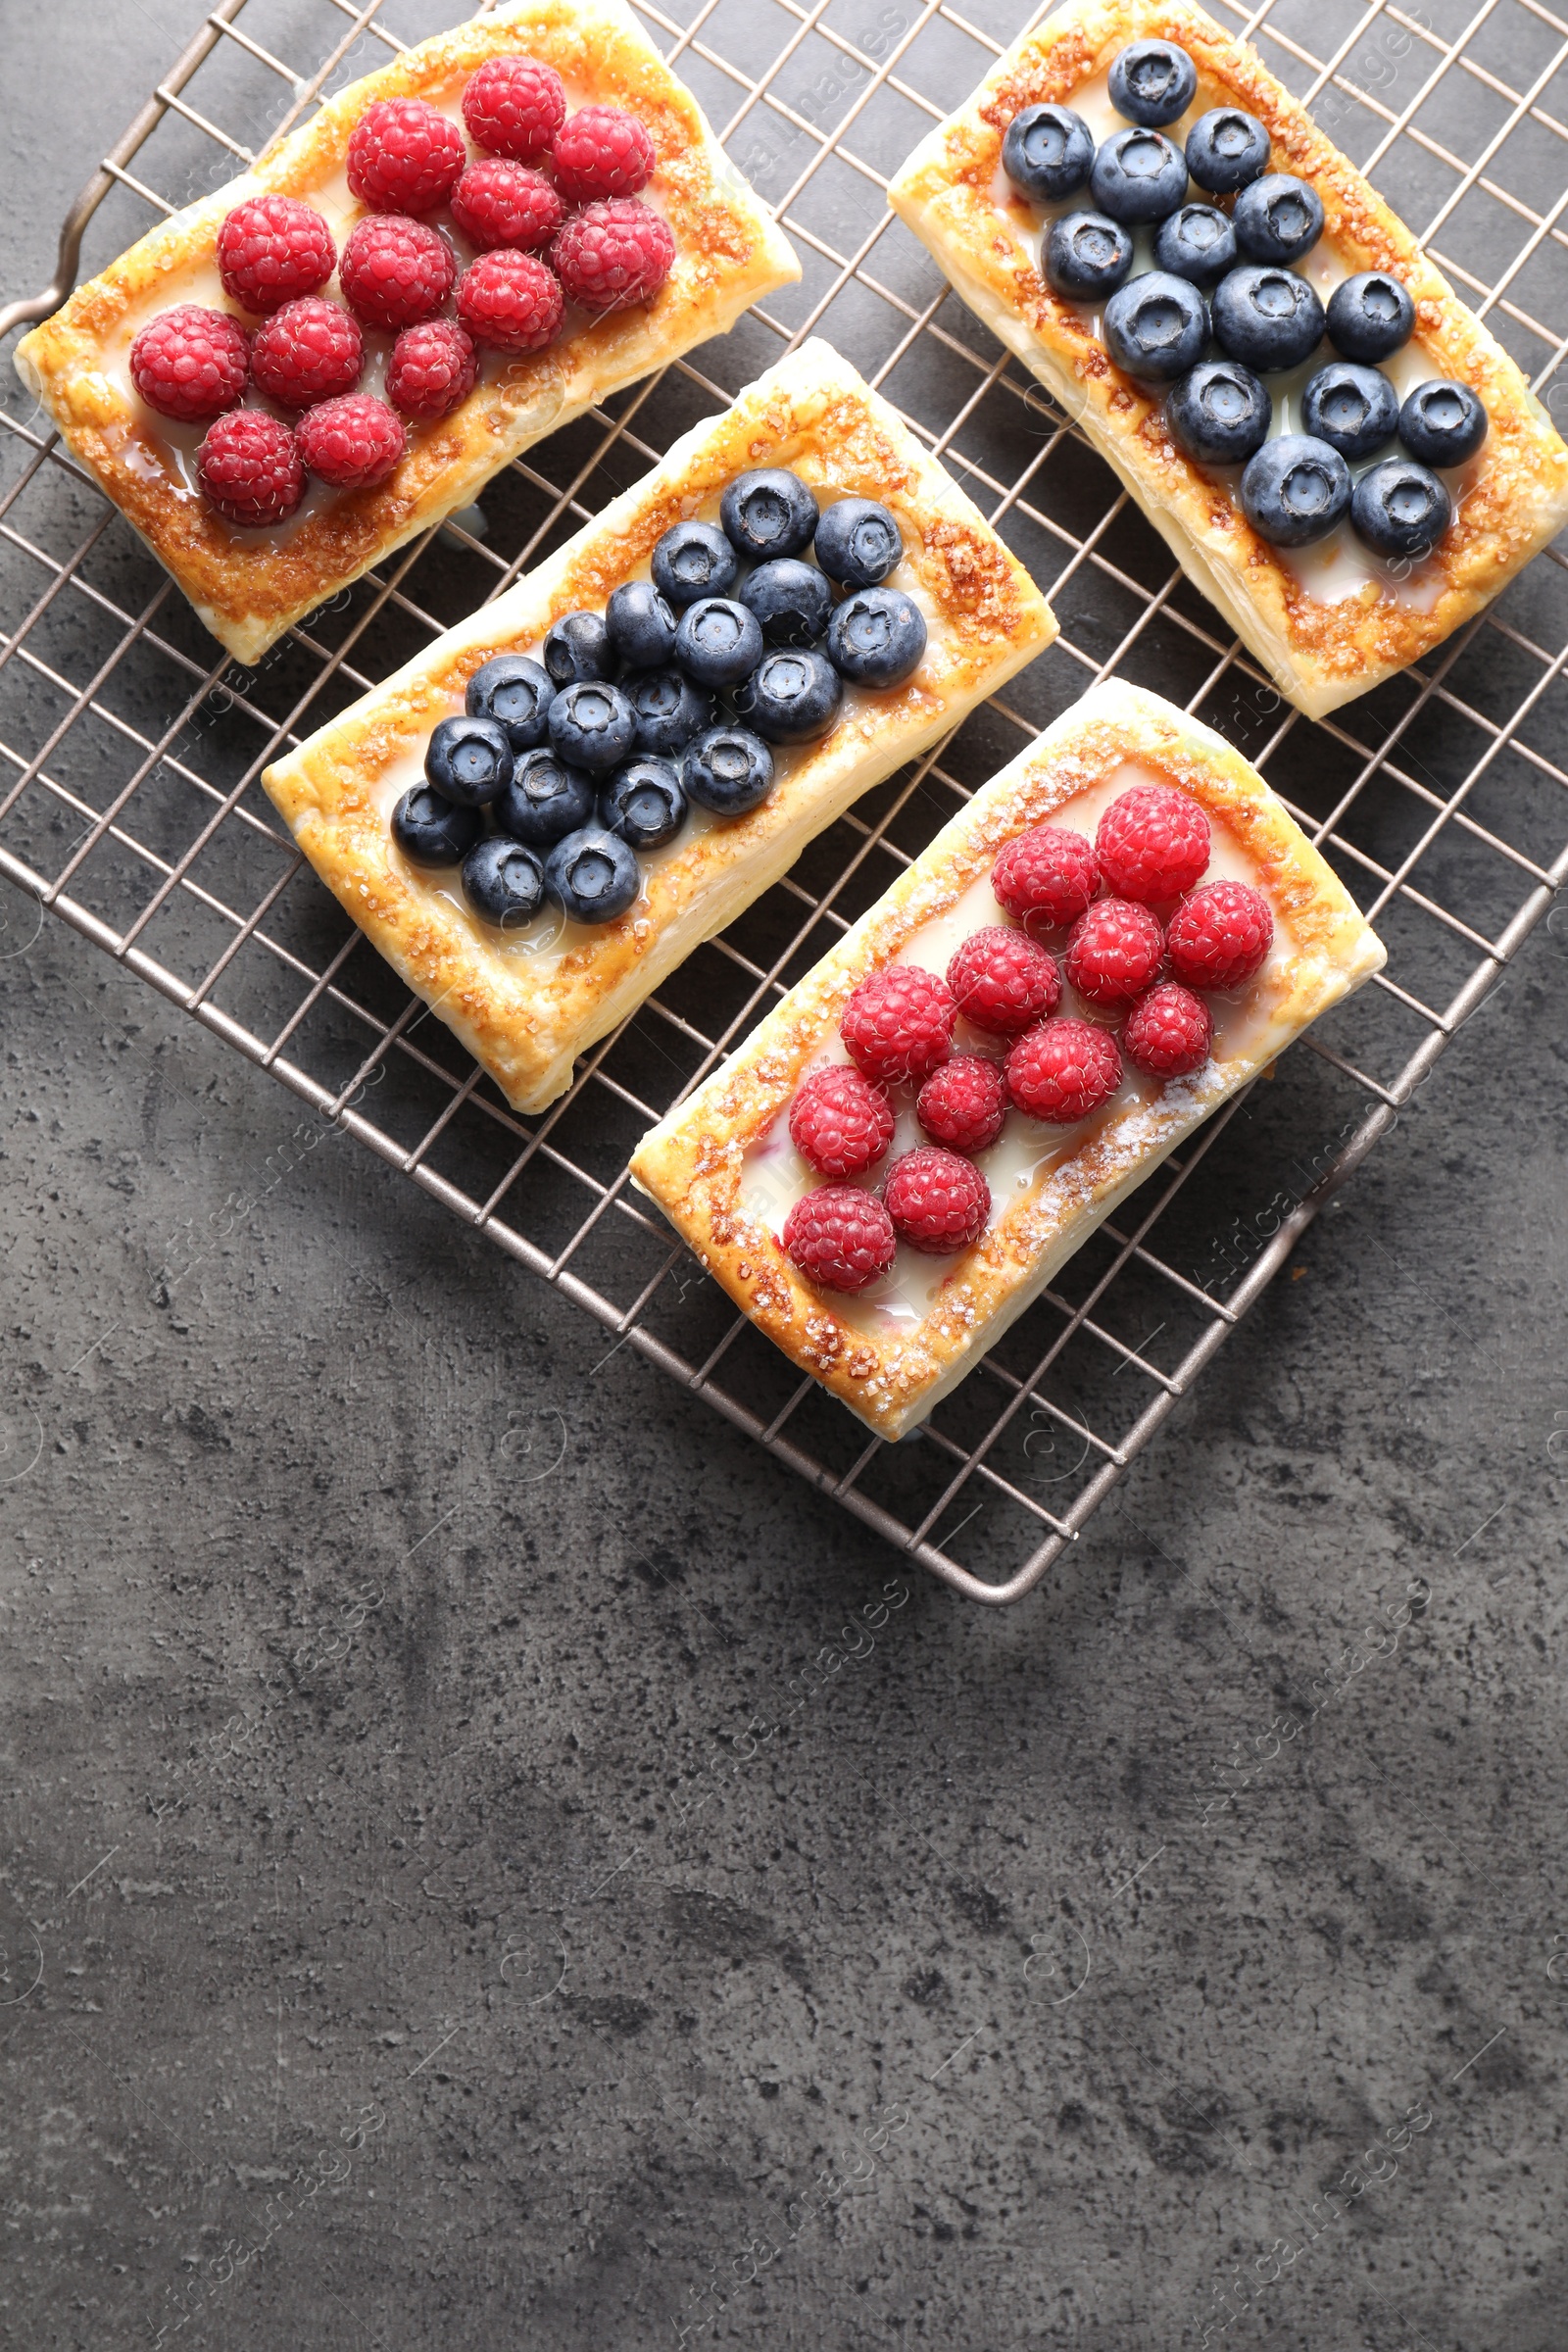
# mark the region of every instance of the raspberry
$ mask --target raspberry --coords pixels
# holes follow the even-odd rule
[[[896,1252],[896,1238],[889,1212],[873,1194],[852,1185],[829,1185],[807,1193],[792,1206],[781,1235],[783,1250],[800,1271],[819,1287],[847,1294],[861,1291],[889,1270]]]
[[[989,1185],[970,1159],[932,1146],[919,1146],[900,1158],[889,1172],[884,1187],[884,1201],[896,1235],[922,1254],[949,1255],[971,1245],[984,1229],[992,1205]]]
[[[555,136],[552,159],[556,183],[568,204],[582,205],[638,194],[651,177],[656,162],[655,146],[645,125],[631,113],[610,106],[590,105],[569,118]]]
[[[480,256],[464,274],[458,285],[457,304],[462,323],[476,340],[511,352],[531,352],[548,346],[560,329],[564,304],[561,282],[538,257],[505,247]]]
[[[1121,1056],[1114,1037],[1109,1031],[1072,1017],[1058,1016],[1026,1033],[1011,1047],[1004,1069],[1010,1102],[1027,1116],[1056,1125],[1073,1125],[1110,1098],[1121,1081]]]
[[[191,304],[177,306],[158,316],[139,331],[130,349],[129,369],[137,391],[148,406],[164,416],[185,422],[207,420],[235,406],[244,396],[249,368],[247,338],[238,323],[229,315]]]
[[[331,487],[351,491],[381,483],[395,468],[405,453],[407,435],[402,421],[384,402],[368,394],[358,394],[320,404],[304,415],[297,429],[300,455],[309,470]]]
[[[973,1025],[989,1033],[1005,1036],[1018,1034],[1054,1010],[1060,999],[1061,980],[1054,957],[1018,930],[992,925],[966,938],[950,962],[946,977],[961,1015]]]
[[[1102,1008],[1115,1009],[1131,1004],[1148,989],[1161,966],[1164,945],[1162,927],[1145,906],[1113,897],[1098,902],[1079,918],[1070,935],[1064,960],[1067,979],[1080,995]]]
[[[1127,1058],[1141,1068],[1162,1077],[1182,1077],[1200,1069],[1208,1058],[1213,1033],[1213,1020],[1205,1004],[1182,985],[1166,982],[1139,1001],[1125,1024],[1122,1043]]]
[[[346,172],[352,193],[374,212],[422,215],[446,202],[466,161],[464,139],[458,125],[425,100],[408,97],[376,101],[361,116],[349,138]]]
[[[571,300],[594,315],[606,314],[650,301],[663,283],[673,264],[674,242],[668,226],[662,217],[634,198],[618,198],[591,205],[568,218],[551,249],[550,258]]]
[[[533,252],[548,245],[561,227],[565,212],[561,197],[544,174],[504,158],[484,158],[466,167],[452,195],[451,210],[458,228],[481,251],[507,247]]]
[[[993,891],[1002,907],[1033,935],[1071,924],[1092,904],[1101,880],[1093,847],[1086,837],[1068,829],[1043,824],[1032,827],[1006,846],[998,857],[993,875]]]
[[[407,417],[424,420],[442,417],[462,403],[472,388],[477,373],[477,356],[471,339],[463,327],[451,320],[433,319],[404,329],[394,345],[388,368],[386,390],[391,405]]]
[[[295,438],[289,427],[261,410],[231,410],[213,422],[197,453],[198,479],[211,504],[230,522],[245,527],[260,527],[283,521],[298,509],[306,490],[305,472]]]
[[[548,152],[565,117],[566,103],[560,77],[551,67],[523,56],[510,55],[487,59],[466,85],[462,108],[468,132],[478,146],[493,154],[528,164]]]
[[[274,314],[257,332],[250,357],[256,388],[282,407],[299,410],[351,391],[360,379],[364,359],[363,338],[358,324],[340,305],[318,297],[307,297]]]
[[[314,293],[330,277],[338,256],[325,220],[304,202],[277,193],[251,198],[228,212],[220,228],[217,243],[218,267],[226,293],[254,316],[270,315],[292,301]]]
[[[884,1092],[867,1081],[855,1066],[834,1065],[809,1075],[797,1093],[789,1114],[789,1133],[798,1150],[816,1173],[837,1179],[860,1174],[884,1156],[893,1140],[895,1121]]]
[[[948,986],[935,975],[916,966],[895,966],[860,983],[851,995],[840,1021],[840,1036],[854,1062],[865,1077],[878,1082],[908,1080],[918,1084],[950,1058],[956,1007]]]
[[[916,1115],[922,1129],[932,1140],[956,1152],[972,1154],[988,1149],[999,1137],[1006,1114],[1006,1093],[1001,1066],[975,1055],[956,1055],[924,1082],[916,1102]]]
[[[451,291],[458,271],[452,249],[435,230],[411,219],[378,216],[360,222],[344,247],[339,277],[346,302],[367,324],[395,331],[425,318],[438,310]]]
[[[1110,891],[1123,898],[1147,904],[1169,901],[1194,887],[1208,866],[1211,834],[1205,812],[1192,797],[1166,785],[1138,786],[1121,794],[1103,812],[1097,832],[1096,849],[1102,872]]]
[[[1176,910],[1169,929],[1168,943],[1173,973],[1190,987],[1224,991],[1238,988],[1256,974],[1266,957],[1273,940],[1273,916],[1267,901],[1255,890],[1240,882],[1221,880],[1197,891]]]

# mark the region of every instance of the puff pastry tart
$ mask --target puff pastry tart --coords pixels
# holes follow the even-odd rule
[[[1049,387],[1287,697],[1309,715],[1322,715],[1425,654],[1485,606],[1568,518],[1568,452],[1515,365],[1429,263],[1408,230],[1247,46],[1186,0],[1073,0],[1004,54],[973,97],[925,138],[892,181],[888,198],[979,318]]]
[[[811,339],[697,428],[561,550],[265,773],[265,784],[318,872],[399,973],[447,1022],[519,1110],[540,1111],[569,1087],[574,1058],[632,1012],[675,965],[769,887],[857,797],[939,738],[1054,638],[1056,621],[1025,571],[935,460],[828,344]],[[727,685],[746,723],[722,716],[712,689]],[[737,549],[792,552],[747,571]]]
[[[921,1421],[1035,1298],[1101,1222],[1194,1129],[1318,1016],[1381,966],[1385,951],[1340,883],[1256,772],[1219,737],[1150,692],[1113,682],[1094,688],[978,794],[716,1073],[641,1141],[630,1169],[747,1315],[879,1435],[894,1440]]]
[[[331,98],[240,178],[172,216],[23,340],[17,369],[75,453],[182,587],[205,624],[242,662],[253,662],[295,621],[404,543],[471,501],[489,477],[592,404],[731,326],[744,309],[801,271],[795,253],[724,156],[690,93],[679,83],[618,0],[514,0],[410,50]],[[335,394],[370,395],[368,439],[312,426],[310,405]],[[198,306],[197,341],[158,354],[136,338],[171,309]],[[237,470],[241,504],[214,506],[213,481],[199,456],[214,431]],[[581,237],[572,208],[603,224],[584,267],[562,261],[562,240]],[[400,369],[400,330],[436,325]],[[557,133],[578,125],[564,169]],[[601,268],[607,238],[619,268],[608,278]],[[280,320],[279,293],[299,293],[299,304]],[[533,79],[496,61],[535,62]]]

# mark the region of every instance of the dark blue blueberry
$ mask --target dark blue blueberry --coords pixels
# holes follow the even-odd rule
[[[1152,381],[1171,381],[1194,368],[1210,340],[1207,308],[1200,293],[1187,279],[1160,271],[1145,271],[1111,296],[1104,309],[1102,330],[1106,351],[1117,366],[1133,375]]]
[[[1181,206],[1160,223],[1153,243],[1156,268],[1204,288],[1212,287],[1237,262],[1237,246],[1230,219],[1216,208],[1202,204]]]
[[[533,852],[503,834],[479,842],[464,859],[461,877],[463,890],[470,906],[486,921],[504,930],[520,929],[538,913],[544,899],[543,865]]]
[[[1247,259],[1258,263],[1287,264],[1299,260],[1315,246],[1323,232],[1324,213],[1320,197],[1308,184],[1290,174],[1271,173],[1248,185],[1237,198],[1231,217],[1238,248]]]
[[[550,706],[549,728],[552,746],[560,758],[593,775],[605,775],[628,759],[635,746],[635,719],[631,705],[619,688],[605,681],[585,680],[564,687]]]
[[[648,669],[671,662],[677,623],[673,610],[652,581],[632,581],[612,591],[606,609],[606,627],[611,649],[628,669]]]
[[[719,725],[708,731],[688,748],[682,765],[682,781],[688,799],[719,815],[730,817],[746,814],[762,803],[773,789],[774,761],[768,747],[757,734],[744,727]]]
[[[1215,289],[1211,306],[1212,330],[1225,355],[1259,372],[1286,370],[1302,363],[1322,340],[1323,309],[1316,292],[1306,280],[1286,270],[1268,266],[1246,265],[1230,272]]]
[[[492,718],[504,727],[514,753],[535,748],[546,740],[548,707],[556,688],[540,663],[524,656],[504,655],[487,662],[475,672],[466,689],[466,706],[469,716]]]
[[[869,500],[849,497],[830,505],[822,514],[815,533],[814,551],[821,570],[844,587],[856,588],[879,585],[903,558],[903,538],[896,518],[887,507]]]
[[[1248,519],[1260,537],[1278,546],[1299,547],[1321,538],[1341,521],[1350,504],[1351,482],[1346,461],[1326,443],[1304,435],[1282,435],[1265,442],[1248,464],[1241,480],[1242,505]]]
[[[640,851],[659,847],[676,836],[685,822],[689,807],[675,767],[664,760],[643,756],[633,760],[617,770],[601,791],[598,808],[599,822]]]
[[[599,924],[617,918],[636,901],[641,889],[641,874],[635,853],[619,835],[594,823],[566,836],[556,845],[545,861],[544,880],[547,893],[572,920],[586,924]]]
[[[1333,361],[1313,373],[1301,393],[1300,411],[1303,430],[1333,447],[1349,462],[1364,460],[1394,437],[1398,420],[1398,400],[1391,381],[1376,368]]]
[[[1098,148],[1091,173],[1090,188],[1095,205],[1112,219],[1128,225],[1157,221],[1185,200],[1188,183],[1184,155],[1157,129],[1133,128],[1113,134]]]
[[[1269,134],[1260,121],[1239,109],[1227,107],[1207,111],[1194,125],[1186,140],[1186,162],[1192,180],[1210,193],[1232,193],[1245,187],[1266,172],[1270,152]]]
[[[738,574],[738,560],[727,536],[718,526],[694,520],[675,524],[660,538],[652,553],[651,569],[655,585],[677,612],[704,597],[727,595]]]
[[[1156,38],[1144,38],[1124,47],[1112,62],[1108,76],[1108,94],[1117,112],[1136,124],[1159,128],[1176,121],[1190,107],[1197,88],[1197,72],[1191,57],[1178,45]]]
[[[838,606],[829,627],[825,648],[832,664],[848,682],[866,687],[883,688],[903,682],[917,666],[926,649],[926,622],[917,605],[904,593],[883,587],[860,591]]]
[[[398,846],[413,862],[422,866],[441,867],[459,864],[478,838],[483,824],[477,808],[454,804],[427,785],[417,785],[403,795],[391,815],[391,831]]]
[[[558,689],[576,681],[603,680],[612,675],[614,661],[604,615],[596,612],[582,611],[564,616],[551,627],[545,638],[542,650],[543,664]]]
[[[547,847],[588,821],[594,807],[593,779],[565,762],[548,748],[519,756],[511,784],[496,802],[493,813],[503,833],[534,849]]]
[[[742,603],[714,596],[690,606],[682,615],[677,633],[675,655],[679,666],[700,686],[716,689],[738,684],[756,666],[764,647],[758,616]]]
[[[825,630],[832,608],[832,592],[825,574],[814,566],[790,558],[758,566],[742,584],[737,597],[757,617],[766,644],[803,647],[814,643]]]
[[[1126,281],[1133,263],[1133,242],[1126,229],[1106,216],[1086,211],[1056,218],[1048,231],[1043,255],[1044,274],[1054,292],[1068,300],[1096,300],[1110,295]]]
[[[1446,532],[1452,517],[1452,504],[1446,487],[1428,467],[1403,458],[1395,458],[1373,467],[1356,482],[1350,502],[1350,522],[1357,536],[1381,557],[1424,559]]]
[[[752,728],[769,742],[785,744],[815,740],[827,732],[837,718],[844,689],[837,669],[822,653],[812,650],[781,650],[767,653],[750,677],[738,688],[734,697],[736,710]]]
[[[1399,413],[1398,436],[1412,456],[1426,466],[1451,467],[1464,464],[1484,444],[1489,428],[1488,413],[1479,397],[1463,382],[1434,379],[1417,386],[1406,399]]]
[[[1327,333],[1335,348],[1348,360],[1375,364],[1401,348],[1413,332],[1415,315],[1413,299],[1402,282],[1382,271],[1366,271],[1347,278],[1334,288],[1327,305]]]
[[[1167,420],[1177,444],[1191,458],[1203,464],[1240,464],[1251,457],[1267,437],[1273,409],[1268,392],[1256,376],[1233,361],[1201,363],[1173,387],[1166,404]]]
[[[723,531],[740,556],[755,563],[797,556],[810,544],[818,519],[818,504],[810,489],[794,472],[781,468],[760,468],[744,473],[729,482],[720,499],[720,515]]]
[[[1077,193],[1086,183],[1095,153],[1095,141],[1086,123],[1074,112],[1057,104],[1038,103],[1023,107],[1009,124],[1003,142],[1002,159],[1004,172],[1015,190],[1032,201],[1043,204],[1062,201]]]
[[[450,800],[477,808],[491,802],[511,778],[514,755],[506,730],[493,719],[466,716],[442,719],[431,732],[423,765],[428,783]]]
[[[714,722],[715,708],[712,696],[697,687],[673,666],[641,674],[627,680],[623,689],[632,706],[637,751],[653,756],[669,757],[677,754]]]

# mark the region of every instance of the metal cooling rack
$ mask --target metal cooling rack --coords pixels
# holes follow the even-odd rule
[[[1426,665],[1314,727],[1284,707],[1049,399],[985,334],[883,204],[887,174],[1018,29],[1009,8],[913,0],[705,0],[684,20],[643,0],[640,11],[798,245],[806,280],[720,341],[527,453],[465,514],[314,615],[251,673],[215,654],[181,598],[13,387],[0,440],[0,872],[559,1289],[897,1546],[975,1600],[1008,1602],[1037,1583],[1202,1371],[1331,1195],[1390,1126],[1568,876],[1568,564],[1553,551]],[[575,529],[683,430],[809,330],[825,333],[889,396],[1027,562],[1063,622],[1058,644],[926,760],[866,798],[763,900],[590,1057],[568,1099],[537,1121],[516,1117],[355,931],[298,857],[257,784],[262,766]],[[1382,930],[1390,969],[1205,1129],[1100,1234],[913,1442],[879,1445],[757,1336],[625,1185],[629,1146],[851,922],[970,791],[1092,681],[1114,672],[1146,682],[1220,727],[1263,768]],[[1424,237],[1429,250],[1554,403],[1568,331],[1568,24],[1533,0],[1430,0],[1430,12],[1343,0],[1276,0],[1250,14],[1219,5]],[[51,312],[76,277],[84,234],[101,264],[160,216],[220,182],[323,95],[443,21],[392,0],[221,0],[74,205],[51,290],[0,314],[0,333]]]

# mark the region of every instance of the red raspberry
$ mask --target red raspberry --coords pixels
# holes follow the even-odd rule
[[[1121,1081],[1121,1056],[1114,1037],[1109,1031],[1070,1016],[1058,1016],[1028,1032],[1011,1047],[1004,1069],[1010,1102],[1028,1116],[1056,1125],[1073,1125],[1110,1098]]]
[[[545,348],[559,332],[565,304],[561,282],[537,256],[505,248],[479,256],[459,281],[457,300],[460,319],[476,341],[520,354]]]
[[[547,153],[565,117],[566,103],[560,77],[550,66],[522,56],[509,55],[487,59],[466,85],[462,109],[469,134],[477,145],[491,153],[527,163]]]
[[[1189,987],[1224,991],[1238,988],[1256,974],[1267,956],[1273,938],[1273,916],[1268,903],[1258,891],[1236,881],[1220,880],[1197,891],[1176,910],[1167,935],[1172,970]]]
[[[896,1252],[896,1235],[887,1210],[874,1195],[854,1185],[828,1185],[805,1194],[793,1206],[782,1229],[782,1247],[797,1268],[818,1287],[844,1293],[858,1293],[888,1271]]]
[[[130,349],[129,369],[137,391],[148,406],[164,416],[185,422],[207,420],[235,406],[244,397],[249,368],[248,340],[237,321],[225,314],[189,303],[160,314],[138,332]]]
[[[561,197],[544,174],[505,158],[484,158],[466,167],[452,195],[451,210],[458,228],[481,251],[507,247],[533,252],[548,245],[561,227],[565,212]]]
[[[1162,1077],[1183,1077],[1201,1068],[1208,1058],[1213,1035],[1213,1021],[1206,1004],[1177,983],[1164,983],[1140,1001],[1126,1022],[1122,1042],[1127,1058],[1139,1067]]]
[[[388,368],[386,390],[391,405],[407,417],[422,420],[443,417],[463,402],[474,385],[477,369],[477,357],[472,340],[461,325],[447,319],[434,319],[404,329],[394,345]]]
[[[933,1146],[920,1146],[901,1157],[890,1170],[883,1188],[885,1204],[897,1236],[922,1254],[948,1255],[970,1246],[984,1229],[992,1205],[989,1185],[970,1159]]]
[[[325,220],[304,202],[276,193],[248,199],[228,213],[219,230],[216,261],[226,293],[254,316],[266,316],[302,297],[315,293],[331,276],[337,252]]]
[[[298,425],[299,451],[307,468],[329,487],[357,491],[382,482],[395,468],[405,453],[407,438],[403,422],[385,403],[369,394],[358,394],[320,404],[307,413]]]
[[[405,97],[377,101],[368,108],[349,136],[346,176],[352,193],[374,212],[420,215],[433,211],[448,199],[467,158],[460,127],[426,100]]]
[[[1042,823],[1029,829],[1006,846],[998,857],[993,875],[993,890],[1002,907],[1033,935],[1071,924],[1092,904],[1101,880],[1093,846],[1083,834]]]
[[[893,1140],[895,1121],[883,1089],[872,1085],[852,1065],[834,1065],[809,1075],[797,1093],[789,1114],[789,1133],[798,1151],[818,1174],[838,1178],[860,1175],[884,1156]]]
[[[1006,1094],[1001,1065],[975,1055],[956,1055],[924,1082],[916,1102],[916,1113],[920,1126],[932,1140],[956,1152],[972,1154],[988,1149],[1001,1133],[1006,1113]]]
[[[850,996],[840,1022],[840,1036],[854,1062],[864,1076],[876,1082],[906,1080],[920,1084],[950,1057],[956,1007],[948,986],[935,975],[916,966],[896,966],[863,980]]]
[[[634,198],[618,198],[591,205],[568,218],[551,249],[550,258],[571,300],[594,315],[602,315],[653,300],[673,265],[674,244],[670,229],[662,217]]]
[[[1069,938],[1064,961],[1067,979],[1081,996],[1102,1008],[1116,1009],[1131,1004],[1149,988],[1160,968],[1165,944],[1160,924],[1145,906],[1112,897],[1096,903],[1078,919]]]
[[[367,324],[394,331],[422,320],[438,310],[452,290],[458,268],[451,248],[435,229],[402,217],[376,217],[360,222],[344,247],[339,277],[346,302]]]
[[[556,182],[568,204],[582,205],[639,193],[651,177],[657,158],[654,143],[645,125],[633,114],[611,106],[591,105],[571,116],[555,136],[552,159]]]
[[[252,347],[252,370],[257,389],[282,407],[299,410],[351,391],[360,379],[364,359],[363,335],[354,318],[340,305],[318,297],[307,297],[274,314],[257,332]]]
[[[1205,813],[1193,797],[1165,785],[1138,786],[1123,793],[1102,812],[1095,844],[1101,869],[1108,888],[1120,897],[1146,904],[1168,902],[1194,887],[1208,866],[1211,834]]]
[[[1054,957],[1018,930],[993,925],[968,937],[948,964],[947,980],[961,1015],[973,1025],[989,1033],[1004,1036],[1017,1035],[1054,1010],[1060,999],[1061,980]]]
[[[209,429],[197,453],[197,472],[203,490],[215,509],[230,522],[245,527],[261,527],[281,522],[295,512],[305,495],[306,478],[295,437],[289,427],[261,410],[235,409],[219,417]]]

